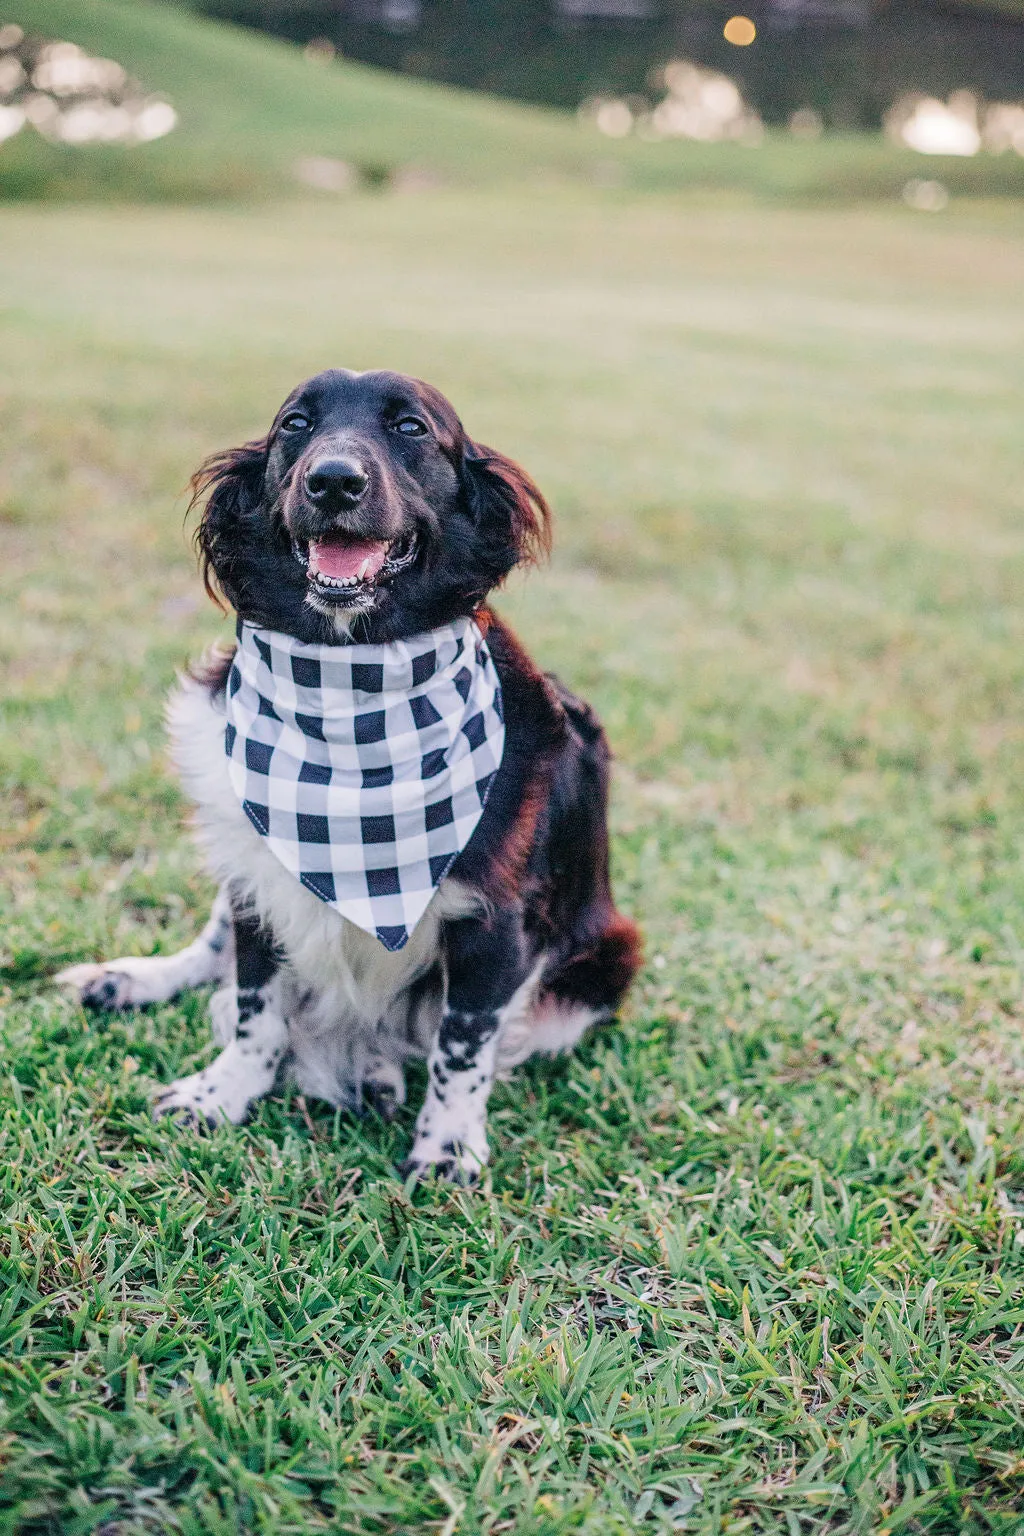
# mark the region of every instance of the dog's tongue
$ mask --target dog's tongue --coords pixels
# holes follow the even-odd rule
[[[311,573],[342,579],[354,577],[370,580],[376,576],[385,560],[388,548],[388,542],[341,538],[341,539],[311,541],[309,547],[309,568]]]

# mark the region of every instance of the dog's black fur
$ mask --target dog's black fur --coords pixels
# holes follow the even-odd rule
[[[606,817],[608,750],[600,724],[589,707],[535,667],[507,627],[485,605],[485,598],[517,563],[536,560],[549,546],[549,513],[532,479],[511,460],[469,439],[451,405],[435,388],[398,374],[330,370],[306,382],[288,396],[266,438],[214,456],[194,477],[195,500],[202,508],[197,540],[207,588],[224,596],[242,619],[316,644],[391,642],[473,614],[483,630],[501,682],[506,734],[504,756],[479,824],[450,874],[483,898],[477,915],[445,922],[437,964],[414,986],[436,990],[440,1029],[430,1053],[430,1085],[409,1167],[472,1177],[454,1102],[475,1104],[482,1117],[506,1005],[539,970],[534,1015],[551,1021],[607,1018],[619,1004],[639,964],[640,944],[635,924],[615,910],[610,890]],[[258,976],[239,1009],[238,1038],[252,1028],[276,965],[274,936],[239,907],[234,914],[238,980]],[[309,556],[318,541],[388,549],[378,571],[342,587],[324,587]],[[225,686],[229,657],[200,677],[214,694]],[[476,1167],[487,1155],[481,1117],[471,1148]]]
[[[354,638],[363,643],[384,643],[423,632],[476,610],[516,563],[544,554],[550,545],[548,505],[530,478],[509,459],[469,439],[449,402],[433,386],[396,374],[329,370],[299,386],[283,404],[267,437],[211,457],[194,479],[195,500],[208,497],[196,538],[208,586],[214,581],[241,617],[309,643],[337,641],[335,616],[352,613]],[[359,538],[416,544],[415,559],[391,576],[386,569],[371,591],[337,597],[311,590],[296,546],[339,530]],[[357,498],[343,488],[316,501],[307,492],[310,479],[324,462],[344,462],[367,477]]]
[[[284,402],[267,437],[212,457],[194,478],[196,498],[207,497],[196,537],[208,590],[217,586],[242,618],[311,643],[337,641],[333,616],[318,593],[311,602],[306,572],[294,551],[294,540],[341,529],[363,537],[399,541],[414,536],[419,544],[411,565],[379,583],[353,621],[353,638],[364,644],[399,640],[473,612],[481,619],[501,684],[507,732],[504,758],[477,831],[450,873],[484,893],[498,910],[512,905],[522,913],[516,931],[504,938],[529,957],[543,947],[551,956],[543,984],[559,997],[613,1010],[620,1002],[639,964],[639,937],[633,924],[615,912],[609,885],[606,809],[609,752],[594,711],[552,678],[541,675],[504,624],[481,605],[516,564],[535,561],[550,548],[550,509],[534,481],[514,461],[470,439],[449,401],[431,385],[394,373],[329,370],[301,384]],[[340,449],[366,471],[369,485],[357,505],[322,508],[303,495],[304,478],[327,454]],[[409,419],[427,429],[413,436],[396,429]],[[287,429],[297,414],[309,424],[303,430]]]

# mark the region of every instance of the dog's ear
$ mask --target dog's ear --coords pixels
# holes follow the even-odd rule
[[[232,555],[240,550],[240,525],[259,510],[262,502],[268,451],[268,439],[260,439],[211,455],[190,480],[189,512],[200,506],[202,510],[194,539],[205,589],[213,601],[223,608],[223,598],[235,602],[231,575]]]
[[[513,460],[484,445],[467,440],[463,456],[463,470],[470,513],[492,547],[507,548],[506,571],[518,563],[536,564],[551,552],[551,515],[548,503],[532,478]]]

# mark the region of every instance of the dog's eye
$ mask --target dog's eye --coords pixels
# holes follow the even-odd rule
[[[309,418],[301,412],[291,412],[281,421],[281,430],[287,432],[297,432],[307,430],[311,424]]]
[[[393,422],[393,430],[403,435],[420,437],[427,434],[428,428],[420,419],[410,416],[405,416]]]

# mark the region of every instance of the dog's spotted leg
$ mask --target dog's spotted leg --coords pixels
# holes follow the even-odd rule
[[[288,1031],[281,1004],[281,978],[272,938],[251,914],[236,915],[234,926],[237,961],[237,1026],[230,1042],[206,1069],[177,1081],[158,1096],[153,1107],[156,1116],[172,1115],[188,1125],[213,1127],[223,1119],[235,1124],[243,1122],[253,1102],[271,1091],[288,1044]]]
[[[489,1156],[486,1128],[487,1102],[495,1075],[498,1040],[504,1010],[529,972],[519,913],[512,912],[490,919],[468,919],[451,924],[446,935],[449,969],[448,996],[440,1027],[429,1054],[427,1095],[418,1117],[413,1147],[401,1171],[423,1177],[431,1172],[452,1182],[466,1184],[477,1179]]]
[[[231,973],[234,956],[231,906],[227,890],[223,888],[216,898],[208,921],[199,937],[184,949],[170,956],[128,957],[101,963],[84,963],[67,968],[54,978],[57,984],[68,989],[84,1007],[97,1010],[121,1010],[169,1001],[183,990],[226,979]]]
[[[429,1079],[426,1099],[417,1121],[413,1148],[401,1171],[406,1175],[414,1172],[421,1178],[432,1171],[437,1177],[464,1184],[476,1181],[489,1156],[486,1128],[487,1101],[494,1077],[499,1016],[496,1010],[462,1010],[447,1006],[440,1030],[428,1060]]]

